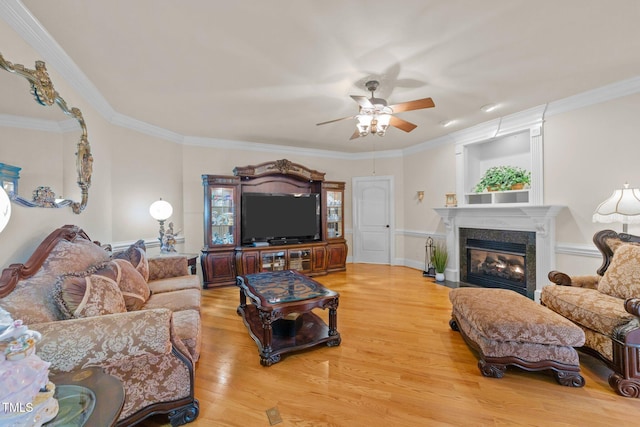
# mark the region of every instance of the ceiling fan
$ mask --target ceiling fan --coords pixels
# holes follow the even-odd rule
[[[392,115],[396,113],[434,107],[435,105],[431,98],[425,98],[392,105],[388,105],[386,99],[374,98],[374,93],[380,84],[377,80],[366,81],[365,86],[371,93],[371,97],[352,95],[350,96],[359,104],[359,111],[357,115],[350,116],[319,123],[316,125],[322,125],[336,122],[348,119],[357,119],[356,130],[349,140],[375,133],[380,136],[384,136],[388,127],[393,126],[406,132],[410,132],[417,127],[417,125]]]

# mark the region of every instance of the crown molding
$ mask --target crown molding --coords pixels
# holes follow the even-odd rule
[[[358,153],[352,153],[336,151],[306,148],[290,146],[241,141],[238,141],[201,137],[186,136],[183,142],[184,145],[200,146],[210,148],[230,149],[254,151],[265,152],[277,154],[295,154],[303,156],[344,159],[351,160],[377,158],[390,158],[402,156],[402,150],[392,150]]]
[[[640,92],[640,75],[636,77],[600,87],[582,93],[549,103],[545,116],[551,116],[578,109],[630,95],[635,94]]]
[[[487,140],[502,136],[511,134],[529,128],[542,125],[547,107],[546,104],[525,110],[506,116],[479,124],[475,126],[455,132],[450,135],[458,145],[464,145]]]
[[[101,115],[112,124],[181,144],[195,145],[234,149],[240,149],[278,153],[295,153],[303,155],[348,159],[382,158],[401,157],[430,149],[437,146],[453,142],[457,144],[474,141],[489,139],[510,133],[516,124],[534,118],[533,125],[541,124],[544,118],[624,96],[640,92],[640,76],[591,90],[518,113],[493,120],[400,150],[392,150],[380,152],[352,153],[248,142],[228,141],[212,138],[201,138],[185,136],[176,133],[116,112],[96,87],[24,5],[20,0],[1,0],[0,5],[0,16],[53,68]],[[537,118],[541,108],[542,116]]]
[[[110,121],[114,125],[133,130],[145,134],[174,142],[180,144],[184,144],[185,137],[178,133],[148,123],[120,113],[114,112]]]
[[[31,117],[0,114],[0,126],[42,131],[54,133],[64,133],[82,130],[76,119],[67,119],[59,121],[35,118]]]

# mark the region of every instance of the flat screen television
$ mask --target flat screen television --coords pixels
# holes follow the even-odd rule
[[[241,203],[241,234],[242,244],[250,244],[256,242],[268,242],[272,240],[292,240],[307,241],[320,240],[320,224],[321,220],[320,207],[320,195],[316,193],[304,194],[278,193],[243,193]]]

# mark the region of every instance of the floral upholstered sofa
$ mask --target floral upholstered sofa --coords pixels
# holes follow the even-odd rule
[[[603,257],[603,262],[596,275],[572,276],[556,271],[549,272],[549,279],[556,284],[543,287],[541,295],[541,303],[579,326],[585,333],[586,341],[582,349],[602,359],[613,371],[609,378],[609,383],[616,392],[627,397],[640,397],[640,237],[627,234],[619,234],[610,230],[604,230],[595,234],[593,240]]]
[[[0,306],[9,312],[14,319],[20,319],[32,329],[42,333],[42,341],[38,344],[37,353],[42,359],[51,362],[51,374],[76,371],[89,367],[100,367],[121,381],[125,390],[125,403],[118,421],[119,426],[132,425],[153,414],[166,413],[172,425],[180,425],[195,420],[200,410],[194,395],[194,368],[199,357],[201,337],[200,308],[200,284],[197,276],[188,274],[187,258],[176,256],[148,260],[143,241],[137,242],[123,252],[114,254],[91,241],[85,232],[76,226],[68,225],[55,230],[39,246],[25,264],[13,264],[4,270],[0,279]]]

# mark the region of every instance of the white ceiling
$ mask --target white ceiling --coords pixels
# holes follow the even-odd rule
[[[254,142],[349,152],[402,149],[499,117],[640,75],[640,0],[322,0],[245,0],[223,1],[199,0],[121,0],[99,1],[73,0],[23,0],[26,7],[94,85],[116,112],[182,135],[234,141]],[[356,126],[353,119],[317,127],[316,123],[355,114],[358,106],[348,95],[368,95],[363,83],[373,77],[382,83],[376,95],[387,99],[392,104],[432,96],[436,108],[401,113],[397,116],[419,125],[411,134],[392,128],[384,138],[374,136],[348,141]],[[480,111],[481,105],[496,103],[501,108],[489,114]],[[457,120],[453,126],[444,129],[439,123],[445,120]]]

